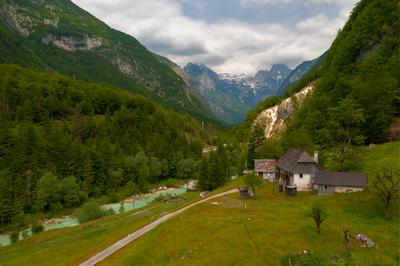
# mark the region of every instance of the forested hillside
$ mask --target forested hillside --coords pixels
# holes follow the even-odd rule
[[[195,175],[196,161],[200,159],[203,145],[209,141],[209,135],[193,118],[163,109],[141,96],[135,95],[109,87],[77,81],[57,74],[42,72],[13,65],[0,65],[0,224],[9,222],[13,216],[24,213],[56,211],[77,206],[91,197],[121,195],[128,196],[141,191],[146,191],[148,185],[170,177],[186,178],[190,175]]]
[[[361,1],[354,10],[349,20],[332,45],[321,68],[321,79],[315,94],[310,101],[300,111],[290,127],[304,130],[312,142],[321,145],[331,145],[340,144],[344,141],[357,144],[381,143],[388,140],[389,128],[395,116],[399,116],[400,60],[400,7],[398,1],[372,0],[368,1]]]
[[[18,64],[25,67],[34,67],[40,69],[56,71],[64,75],[90,82],[109,84],[133,92],[142,94],[166,107],[182,112],[188,113],[200,120],[214,122],[213,115],[202,99],[179,75],[162,57],[156,55],[149,51],[133,37],[113,29],[80,8],[68,0],[49,1],[17,0],[0,0],[0,63],[7,64]]]
[[[258,141],[263,134],[263,130],[253,130],[250,142],[257,140],[257,144],[252,146],[256,151],[254,156],[277,156],[288,147],[301,147],[311,151],[317,148],[326,149],[336,149],[338,156],[332,156],[331,160],[335,161],[333,168],[347,168],[343,165],[347,159],[352,160],[351,146],[374,143],[380,143],[390,140],[390,126],[399,115],[400,69],[399,63],[400,57],[400,10],[399,2],[394,0],[366,0],[360,2],[354,9],[350,18],[333,43],[327,54],[321,67],[314,68],[305,78],[288,90],[287,96],[297,92],[310,82],[314,80],[316,88],[314,93],[295,114],[289,122],[287,130],[279,140]],[[259,107],[269,107],[279,102],[279,99],[269,99]],[[254,113],[249,115],[254,118]]]

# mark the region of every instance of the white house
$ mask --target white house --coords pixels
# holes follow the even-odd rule
[[[298,191],[309,191],[313,190],[314,179],[317,172],[321,170],[317,162],[318,160],[318,155],[316,152],[314,155],[314,159],[309,156],[305,151],[296,149],[290,149],[277,161],[276,165],[280,171],[280,177],[281,181],[287,186],[296,186]]]

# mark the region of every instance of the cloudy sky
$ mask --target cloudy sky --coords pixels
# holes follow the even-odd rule
[[[357,0],[112,0],[73,0],[73,2],[105,22],[112,27],[132,35],[152,51],[167,57],[182,66],[190,62],[203,63],[220,73],[241,73],[254,74],[257,70],[270,68],[272,64],[283,63],[292,68],[303,61],[316,58],[329,48],[338,31],[344,24]]]

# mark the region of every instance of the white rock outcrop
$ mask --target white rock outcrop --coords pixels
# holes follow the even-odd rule
[[[265,137],[270,138],[276,134],[283,132],[286,128],[286,122],[288,118],[292,116],[297,107],[302,104],[307,97],[309,95],[313,92],[315,88],[313,84],[309,84],[299,92],[284,100],[278,105],[276,105],[261,112],[254,121],[253,125],[260,125],[265,127]]]
[[[125,60],[121,58],[117,58],[116,63],[116,64],[118,67],[119,71],[123,73],[124,74],[129,75],[133,75],[135,72],[133,67],[130,63]]]
[[[71,52],[78,50],[88,51],[96,48],[102,45],[104,41],[103,38],[99,37],[92,37],[86,36],[83,38],[72,36],[63,36],[59,37],[52,34],[47,34],[46,36],[42,38],[42,42],[47,45],[52,44],[61,49]]]

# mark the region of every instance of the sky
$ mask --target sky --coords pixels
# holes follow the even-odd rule
[[[218,73],[243,74],[254,74],[257,70],[268,69],[274,64],[279,63],[285,64],[292,68],[304,61],[316,58],[329,48],[339,29],[343,27],[358,0],[112,0],[71,0],[76,4],[114,28],[134,36],[151,51],[167,57],[184,68],[188,62],[205,64]]]

